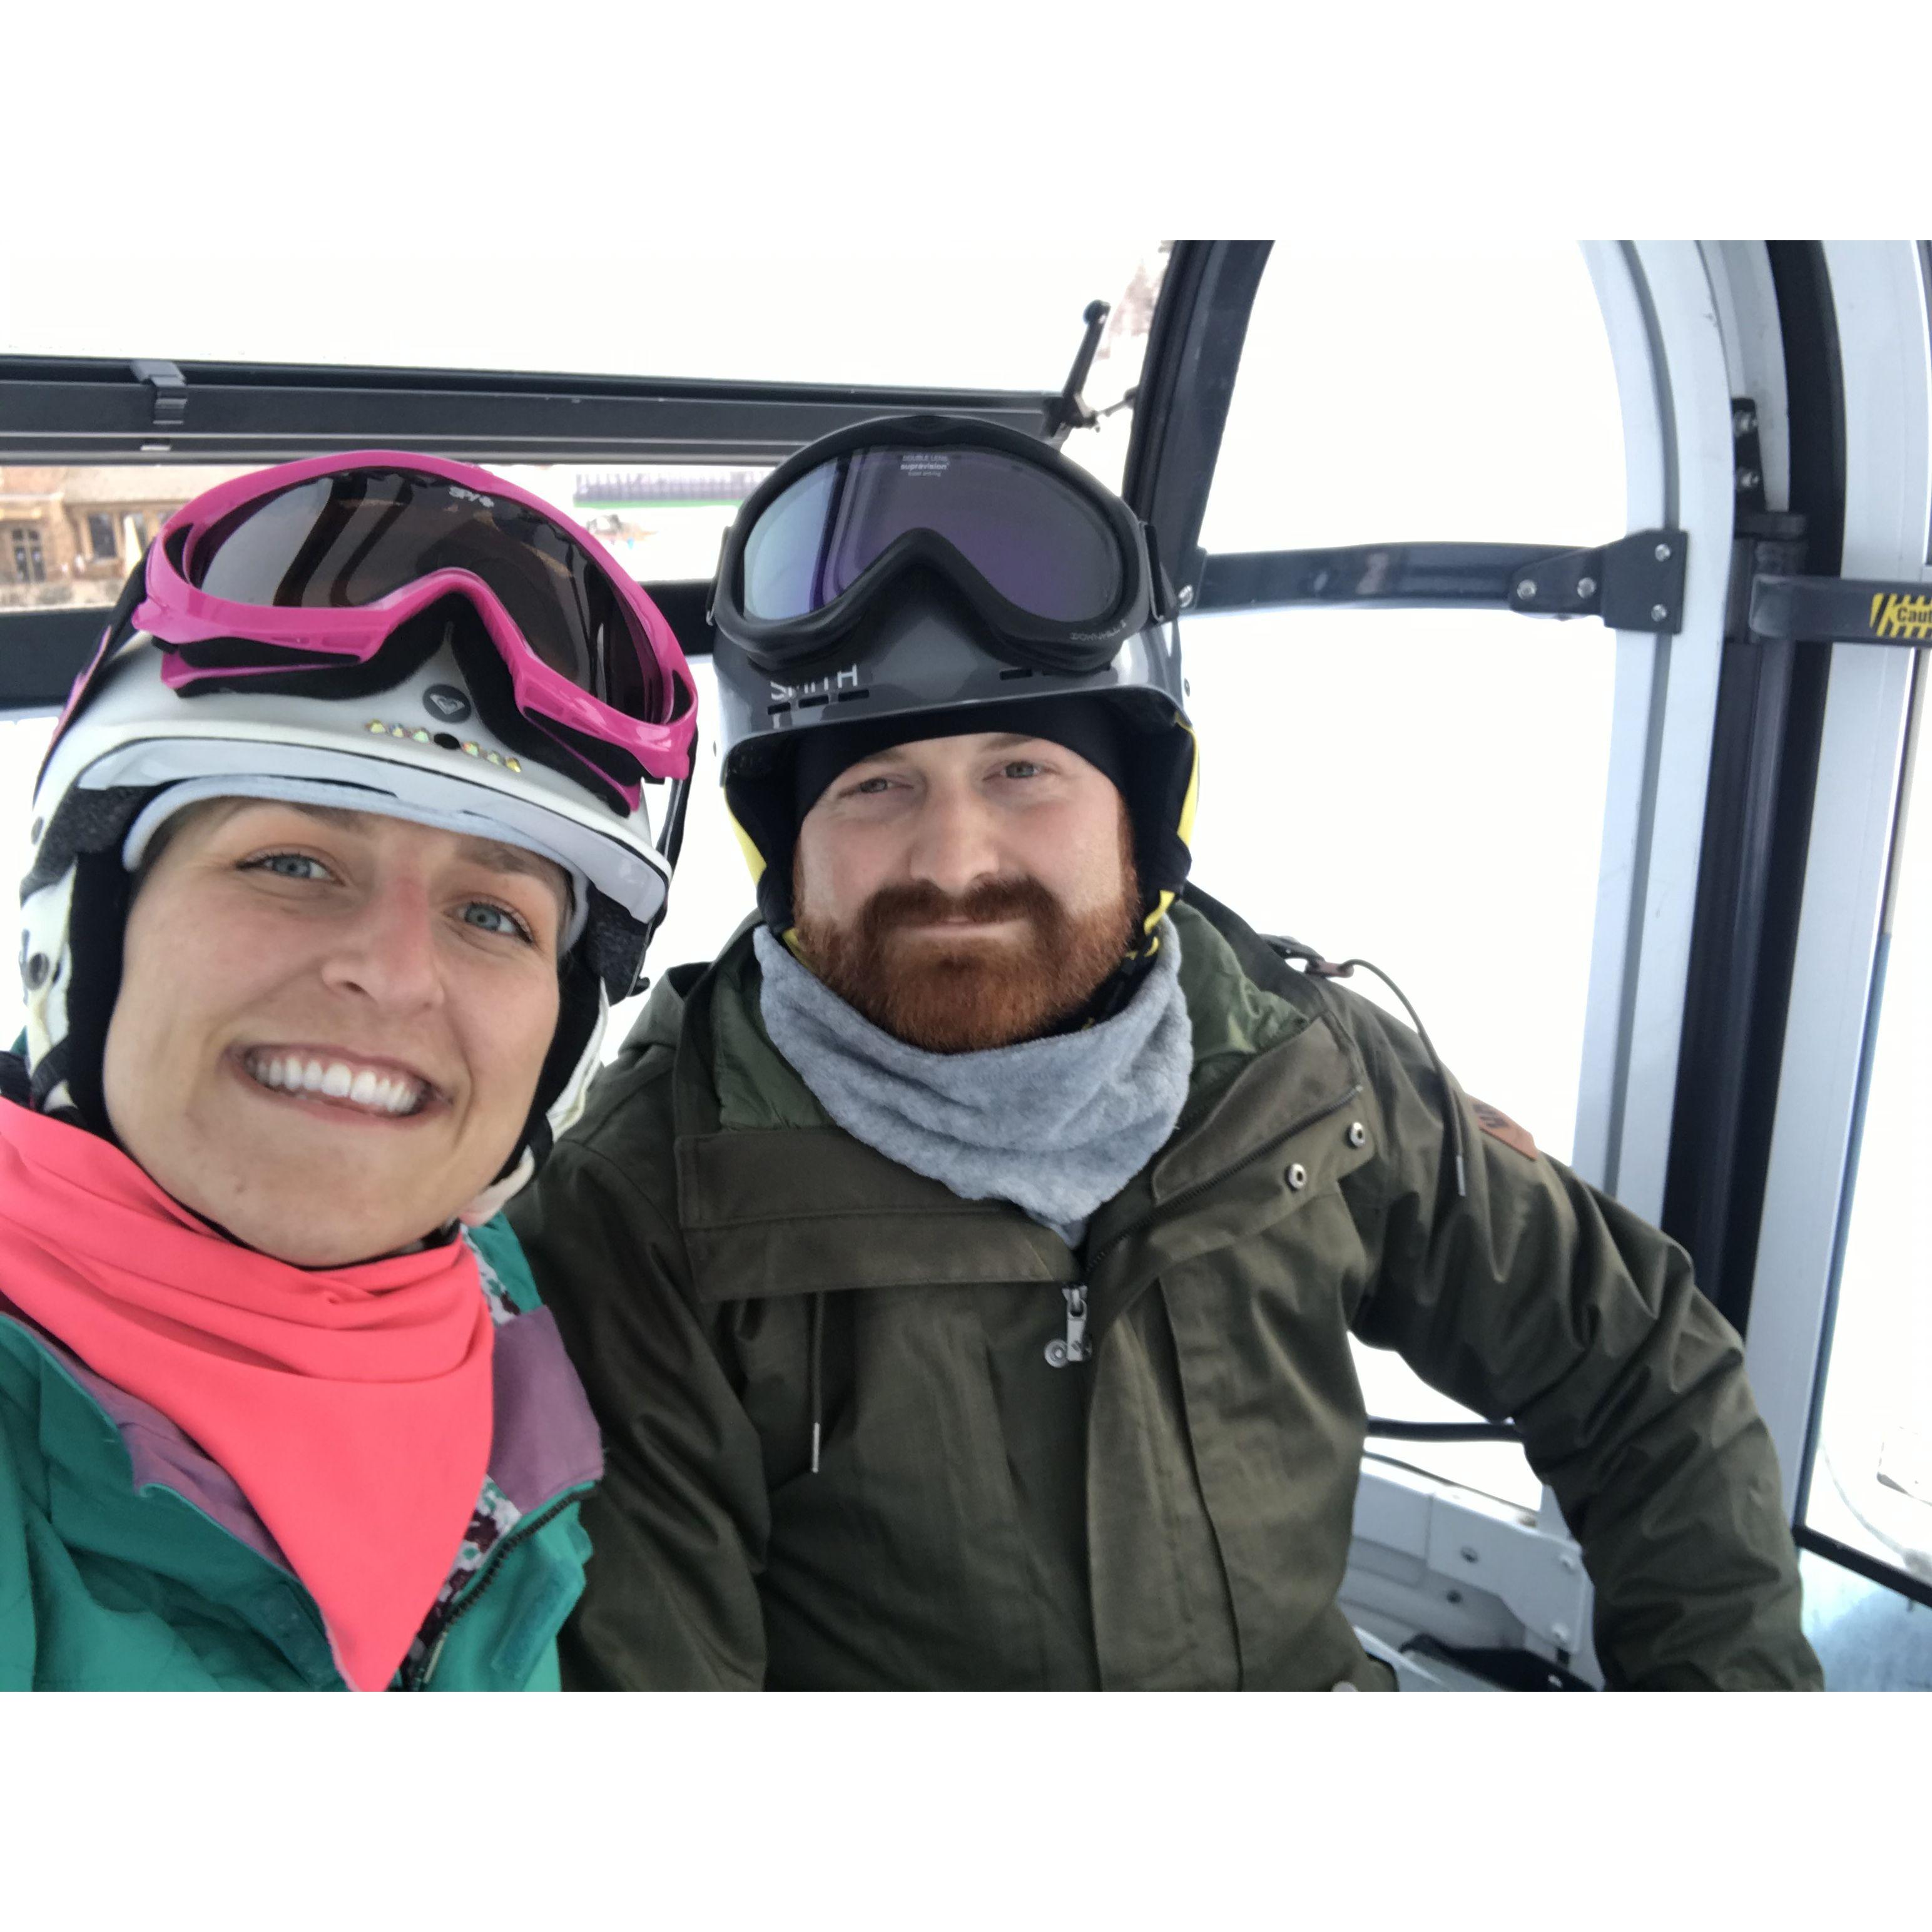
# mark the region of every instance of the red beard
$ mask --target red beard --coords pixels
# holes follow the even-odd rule
[[[1032,878],[988,880],[957,898],[929,884],[889,886],[873,895],[853,927],[838,928],[802,911],[796,929],[806,956],[820,980],[871,1022],[906,1043],[932,1052],[960,1053],[1006,1046],[1040,1036],[1078,1011],[1120,964],[1138,936],[1140,892],[1125,813],[1121,824],[1122,893],[1112,904],[1073,918],[1045,886]],[[908,929],[951,917],[982,924],[1009,920],[1024,922],[1020,935],[957,939]],[[794,869],[794,902],[803,906],[802,882]]]

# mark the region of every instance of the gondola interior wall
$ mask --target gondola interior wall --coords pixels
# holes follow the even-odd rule
[[[170,511],[223,476],[330,448],[419,448],[482,463],[583,520],[657,598],[697,662],[703,721],[714,715],[704,588],[735,507],[790,452],[842,424],[915,409],[962,412],[1054,440],[1151,521],[1177,589],[1204,761],[1194,876],[1258,927],[1390,964],[1461,1076],[1583,1175],[1683,1241],[1718,1308],[1744,1334],[1752,1384],[1775,1439],[1807,1586],[1806,1627],[1834,1688],[1932,1688],[1932,1241],[1910,1210],[1932,1154],[1932,1029],[1918,1016],[1932,959],[1932,832],[1912,824],[1932,620],[1932,256],[1922,242],[1678,242],[1456,248],[1180,240],[950,265],[982,298],[935,316],[887,262],[744,266],[736,317],[782,272],[818,323],[781,337],[689,307],[643,340],[535,310],[488,340],[440,338],[433,304],[366,306],[352,330],[234,304],[218,318],[163,285],[140,319],[74,288],[19,304],[0,352],[0,870],[26,871],[33,778],[56,710],[131,566]],[[1373,1416],[1344,1603],[1409,1689],[1600,1684],[1577,1548],[1507,1421],[1462,1412],[1388,1354],[1361,1349],[1357,1370]],[[706,727],[673,903],[652,966],[710,956],[751,906]]]

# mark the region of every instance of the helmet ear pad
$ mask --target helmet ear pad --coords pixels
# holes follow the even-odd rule
[[[77,852],[64,956],[56,968],[69,975],[66,996],[67,1031],[32,1070],[32,1090],[38,1105],[64,1082],[82,1124],[97,1135],[115,1141],[104,1100],[104,1043],[122,981],[124,933],[134,882],[121,864],[118,844],[106,850]]]
[[[602,980],[586,956],[588,949],[580,944],[563,964],[560,980],[560,1002],[557,1024],[538,1078],[530,1114],[518,1142],[496,1180],[506,1179],[528,1150],[537,1168],[542,1166],[553,1144],[554,1132],[550,1114],[568,1087],[595,1036],[600,1032],[604,1011]]]
[[[776,932],[782,934],[795,923],[791,879],[800,824],[794,805],[796,746],[787,741],[778,746],[764,746],[734,761],[737,769],[728,771],[722,781],[728,808],[743,836],[763,862],[754,884],[760,917]]]

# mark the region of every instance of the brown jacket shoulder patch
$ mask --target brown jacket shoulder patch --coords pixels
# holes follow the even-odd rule
[[[1472,1106],[1482,1130],[1533,1160],[1538,1157],[1537,1146],[1529,1132],[1506,1114],[1486,1102],[1472,1098]]]

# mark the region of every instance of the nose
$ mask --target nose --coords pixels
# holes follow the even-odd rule
[[[962,781],[932,784],[928,789],[908,853],[909,868],[914,880],[930,883],[952,897],[960,897],[980,881],[1000,875],[1001,857],[994,809],[974,786]]]
[[[428,893],[422,879],[392,873],[381,881],[342,920],[323,965],[323,979],[332,988],[361,994],[392,1010],[412,1011],[442,1004],[444,988]]]

